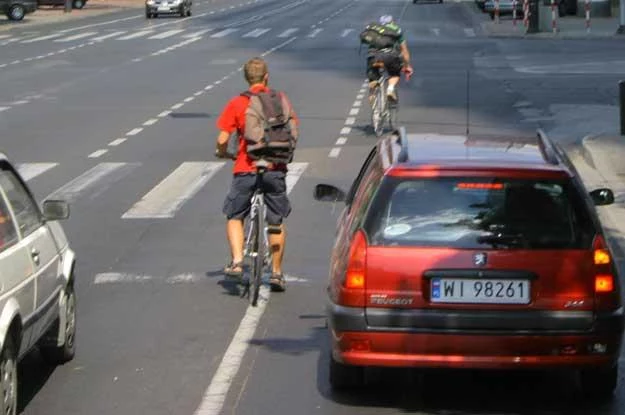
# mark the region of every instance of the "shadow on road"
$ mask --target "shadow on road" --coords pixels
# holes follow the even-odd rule
[[[37,349],[25,356],[18,367],[18,413],[22,413],[32,400],[44,386],[54,371],[56,367],[45,363]]]

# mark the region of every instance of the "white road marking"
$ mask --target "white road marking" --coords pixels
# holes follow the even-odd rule
[[[15,60],[11,62],[10,61],[10,65],[13,65],[18,64],[22,61],[20,60]]]
[[[184,29],[173,29],[175,30],[171,30],[163,32],[159,34],[148,37],[148,39],[164,39],[175,35],[184,31]]]
[[[253,31],[247,33],[242,36],[244,38],[251,38],[249,37],[257,38],[259,37],[270,30],[271,29],[263,28],[258,28],[260,29],[251,30]]]
[[[6,111],[7,110],[11,108],[12,107],[0,107],[0,112]]]
[[[433,33],[437,36],[441,35],[440,34],[440,29],[438,28],[433,28],[431,29]]]
[[[352,125],[355,123],[356,119],[353,117],[348,117],[345,122],[345,125]]]
[[[96,41],[100,41],[118,36],[127,33],[127,31],[117,31],[111,33],[93,38],[92,40]]]
[[[335,144],[335,145],[340,146],[344,145],[347,141],[347,138],[345,137],[341,137],[339,138],[338,138]]]
[[[351,127],[343,127],[340,132],[341,135],[349,135],[351,131]]]
[[[260,320],[270,296],[270,291],[263,284],[259,296],[259,301],[256,307],[248,306],[247,310],[212,379],[210,384],[205,392],[201,402],[194,415],[219,415],[231,384],[241,364],[243,358]],[[307,167],[309,163],[290,163],[286,179],[287,193],[291,191]]]
[[[192,97],[188,97],[183,100],[186,103],[193,101],[196,98]]]
[[[9,38],[12,36],[9,34],[2,34],[4,35],[0,35],[0,40]]]
[[[98,158],[108,152],[108,150],[106,149],[100,149],[88,155],[88,158]]]
[[[333,148],[332,148],[328,156],[328,157],[333,158],[337,158],[341,150],[341,148],[337,147]]]
[[[141,31],[137,32],[124,36],[118,38],[117,40],[126,40],[133,39],[147,35],[153,33],[153,30],[143,30],[145,31]]]
[[[353,107],[360,107],[362,105],[362,101],[360,100],[356,100],[353,105]]]
[[[358,94],[356,98],[359,100],[364,99],[364,94]]]
[[[306,37],[310,38],[313,38],[317,36],[323,29],[318,28],[314,30]]]
[[[178,103],[174,105],[173,104],[171,108],[175,110],[179,109],[180,108],[185,104],[183,103]]]
[[[137,163],[100,163],[94,167],[63,186],[44,199],[58,199],[65,200],[69,202],[74,202],[85,192],[90,189],[96,189],[94,197],[105,191],[108,186],[128,173],[139,164]]]
[[[133,19],[135,19],[146,16],[143,14],[138,15],[124,18],[116,19],[108,21],[92,24],[82,26],[63,30],[62,30],[58,32],[65,33],[80,30],[109,24],[116,23]]]
[[[159,119],[154,118],[152,119],[150,119],[143,123],[144,126],[149,126],[154,124],[159,121],[157,120]]]
[[[134,62],[140,62],[144,59],[142,58],[135,58],[131,61]]]
[[[207,91],[213,88],[213,85],[207,85],[204,89]]]
[[[159,114],[158,113],[158,117],[165,117],[169,115],[173,111],[167,110],[165,111],[164,111]]]
[[[207,29],[206,29],[198,31],[188,34],[182,35],[183,38],[190,38],[199,37],[210,31],[215,30],[211,28]]]
[[[196,96],[196,97],[201,95],[205,92],[203,91],[199,91],[195,93],[194,92],[194,96]]]
[[[133,136],[139,133],[144,129],[142,128],[135,128],[126,133],[127,136]]]
[[[107,145],[111,146],[117,146],[121,144],[127,140],[126,138],[118,138],[112,141]]]
[[[357,115],[359,112],[359,108],[352,108],[350,111],[349,115],[352,116]]]
[[[349,35],[349,33],[350,33],[355,30],[353,29],[344,29],[341,35],[341,37],[345,37]]]
[[[144,282],[149,281],[153,279],[153,277],[146,275],[142,275],[119,273],[110,272],[108,273],[100,273],[95,276],[94,283],[96,284],[117,283]]]
[[[16,166],[19,173],[24,181],[29,181],[58,165],[58,163],[21,163]]]
[[[52,34],[38,37],[29,39],[28,40],[24,40],[20,43],[31,43],[45,40],[52,39],[56,37],[62,36],[62,34],[60,33],[54,33],[56,34]]]
[[[150,191],[138,202],[121,216],[125,219],[166,218],[172,218],[180,207],[188,200],[196,194],[213,176],[217,171],[226,164],[223,162],[184,162]]]
[[[21,105],[29,103],[29,101],[27,100],[18,100],[20,101],[16,101],[11,104],[13,105]]]
[[[277,37],[281,38],[285,38],[291,36],[291,35],[299,30],[298,28],[289,28],[277,36]]]
[[[221,38],[226,36],[237,31],[238,31],[238,29],[230,28],[223,30],[214,34],[209,37],[214,38]]]
[[[99,32],[84,32],[86,33],[82,33],[70,36],[61,39],[57,39],[53,41],[55,42],[68,42],[80,39],[91,36],[95,35]]]
[[[466,35],[466,36],[470,37],[474,37],[476,36],[475,32],[473,28],[465,28],[464,31]]]

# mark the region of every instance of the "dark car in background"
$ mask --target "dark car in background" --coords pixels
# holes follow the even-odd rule
[[[618,362],[625,323],[619,279],[613,256],[594,206],[612,204],[615,196],[609,188],[588,191],[562,149],[541,132],[531,137],[461,136],[430,134],[407,134],[402,130],[379,140],[367,158],[348,193],[326,183],[315,187],[315,200],[344,203],[331,256],[326,308],[331,346],[329,373],[332,388],[356,387],[364,382],[364,369],[370,366],[469,369],[563,369],[579,376],[581,389],[588,398],[611,397],[618,380]]]
[[[41,6],[64,6],[65,4],[65,0],[37,0],[38,5]],[[88,0],[71,0],[71,4],[73,9],[81,9],[86,5]]]

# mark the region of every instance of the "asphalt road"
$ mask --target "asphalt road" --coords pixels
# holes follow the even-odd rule
[[[470,2],[427,3],[387,0],[218,0],[195,3],[192,18],[167,17],[149,20],[136,10],[29,29],[25,25],[0,36],[0,146],[20,167],[38,197],[63,197],[71,202],[72,216],[64,225],[78,256],[79,327],[76,360],[54,370],[44,367],[35,351],[21,364],[20,402],[24,414],[168,414],[185,415],[223,413],[250,414],[387,414],[403,412],[426,414],[622,414],[625,410],[623,383],[613,403],[598,408],[579,403],[571,378],[557,374],[374,372],[367,389],[346,395],[332,395],[327,382],[327,340],[322,309],[328,262],[339,207],[313,202],[312,189],[319,181],[348,186],[375,140],[368,127],[369,111],[362,95],[365,55],[359,55],[357,35],[365,23],[386,12],[400,18],[413,52],[415,76],[400,88],[400,120],[409,130],[464,134],[469,119],[470,131],[509,133],[533,131],[538,125],[568,144],[576,144],[588,130],[614,130],[616,89],[625,44],[613,40],[557,41],[496,40],[483,37],[478,24],[486,19]],[[231,166],[213,158],[215,120],[228,98],[246,88],[239,68],[250,56],[264,55],[270,64],[271,85],[287,91],[302,120],[302,140],[289,179],[293,212],[288,221],[288,243],[285,264],[290,286],[285,294],[272,294],[261,308],[250,313],[234,287],[224,283],[220,270],[228,259],[221,208],[229,183]]]

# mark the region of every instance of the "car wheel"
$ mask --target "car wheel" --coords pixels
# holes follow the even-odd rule
[[[147,10],[146,13],[146,17],[147,19],[151,19],[153,15],[149,12]]]
[[[605,368],[582,369],[580,372],[580,380],[582,391],[588,398],[595,400],[605,400],[610,398],[613,394],[618,382],[618,369],[617,365],[612,367]]]
[[[186,18],[186,10],[184,6],[181,6],[180,9],[179,14],[180,12],[180,17],[184,18],[185,16]]]
[[[17,415],[17,390],[18,386],[17,359],[17,354],[13,339],[9,333],[5,339],[5,343],[2,349],[0,360],[0,386],[1,390],[0,397],[2,397],[2,408],[0,409],[0,413],[4,415]]]
[[[24,17],[26,13],[24,6],[19,4],[17,4],[12,6],[9,10],[7,15],[10,20],[17,21],[21,21]]]
[[[565,1],[560,1],[558,4],[558,16],[561,17],[565,17],[567,14],[567,7]]]
[[[73,359],[75,354],[76,317],[76,295],[73,287],[71,284],[66,287],[64,294],[65,306],[63,311],[65,314],[64,341],[63,345],[58,346],[53,340],[59,338],[60,322],[60,315],[43,338],[49,339],[47,343],[40,345],[40,350],[43,357],[49,364],[62,364]]]
[[[190,17],[192,14],[192,12],[190,8],[187,10],[187,17]]]
[[[73,8],[76,9],[82,9],[84,6],[84,1],[82,0],[73,0]]]
[[[364,385],[364,367],[345,365],[335,361],[333,357],[330,357],[329,372],[329,379],[332,389],[337,390],[348,389]]]

